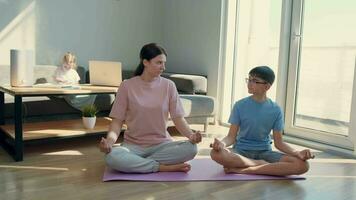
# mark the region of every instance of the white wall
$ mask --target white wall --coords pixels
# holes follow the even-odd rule
[[[0,0],[0,65],[4,65],[9,64],[9,49],[14,48],[33,48],[36,52],[36,64],[59,64],[62,55],[67,51],[72,51],[78,56],[78,64],[87,67],[89,59],[111,60],[123,62],[124,68],[134,68],[138,63],[138,53],[143,44],[150,42],[156,42],[161,43],[163,37],[162,0],[57,0]]]
[[[122,61],[125,69],[133,69],[137,66],[139,51],[143,44],[150,42],[156,42],[162,44],[168,51],[167,71],[208,75],[208,93],[213,96],[217,96],[217,84],[219,57],[220,18],[221,0],[0,0],[0,65],[9,65],[9,49],[18,48],[34,49],[36,53],[36,64],[59,64],[62,55],[67,51],[73,51],[78,56],[78,64],[86,67],[90,59]]]
[[[220,23],[221,7],[221,0],[164,0],[164,37],[163,46],[168,50],[167,71],[208,75],[208,95],[217,96],[217,91],[219,56]]]
[[[0,3],[0,65],[4,65],[8,66],[10,62],[10,49],[35,49],[35,20],[36,16],[34,11],[35,9],[35,2],[28,0],[2,0]]]

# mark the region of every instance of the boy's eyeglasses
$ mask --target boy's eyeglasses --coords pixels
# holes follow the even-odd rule
[[[264,81],[260,81],[256,79],[245,78],[246,83],[261,84],[266,84],[268,83]]]

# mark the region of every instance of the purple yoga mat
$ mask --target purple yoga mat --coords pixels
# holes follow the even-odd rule
[[[133,174],[121,173],[117,171],[107,168],[104,173],[103,181],[126,180],[135,181],[175,181],[218,181],[245,180],[276,180],[295,179],[293,180],[302,179],[306,178],[299,176],[286,176],[282,177],[278,176],[254,175],[236,174],[225,174],[223,167],[215,162],[209,158],[195,158],[195,159],[187,162],[191,164],[191,169],[188,173],[180,172],[163,172],[144,174]]]

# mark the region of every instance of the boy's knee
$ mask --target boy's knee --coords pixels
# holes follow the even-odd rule
[[[299,162],[295,165],[297,169],[296,170],[296,174],[298,175],[306,173],[309,169],[309,163],[306,161],[301,161],[303,160],[299,161],[297,161]]]
[[[301,167],[301,172],[300,170],[301,174],[302,174],[306,173],[309,169],[309,163],[306,161],[304,161]]]
[[[213,160],[217,162],[217,163],[221,163],[223,159],[222,160],[222,155],[221,151],[217,151],[212,149],[210,152],[210,156],[212,159]]]
[[[210,152],[210,157],[214,160],[215,160],[217,156],[217,152],[216,151],[212,149]]]

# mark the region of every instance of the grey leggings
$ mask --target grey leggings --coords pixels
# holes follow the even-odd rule
[[[123,143],[118,147],[114,147],[111,152],[106,155],[106,162],[109,167],[122,172],[131,173],[146,173],[157,172],[159,169],[159,164],[176,164],[185,162],[194,158],[197,153],[197,145],[192,143],[188,141],[174,141],[172,142],[166,142],[156,145],[148,147],[142,147],[137,145],[131,144]]]

